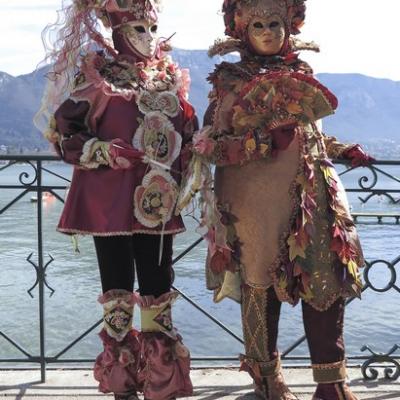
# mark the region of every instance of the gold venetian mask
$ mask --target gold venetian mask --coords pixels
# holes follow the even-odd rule
[[[277,14],[266,16],[255,16],[251,19],[247,29],[248,29],[248,35],[249,41],[255,52],[260,55],[274,55],[279,53],[284,43],[285,37],[285,27],[283,19]]]

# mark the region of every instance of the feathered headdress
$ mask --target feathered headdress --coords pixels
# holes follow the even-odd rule
[[[80,60],[82,55],[91,50],[102,50],[107,54],[113,56],[117,54],[110,40],[103,35],[102,25],[106,28],[114,28],[124,23],[144,19],[154,22],[158,20],[158,13],[161,9],[161,0],[73,0],[71,4],[70,0],[64,0],[62,8],[58,13],[58,21],[54,24],[48,25],[42,33],[42,37],[46,51],[46,62],[52,65],[47,76],[49,80],[42,102],[41,110],[37,114],[34,121],[36,126],[43,131],[47,128],[48,122],[54,112],[72,91],[75,77],[79,69]]]
[[[304,22],[306,9],[305,0],[224,0],[222,10],[224,14],[224,20],[226,29],[225,33],[229,36],[236,38],[242,39],[243,33],[250,21],[255,16],[260,16],[277,14],[285,21],[289,34],[296,34],[300,33],[300,29]]]
[[[300,28],[304,24],[306,8],[305,3],[306,0],[224,0],[222,8],[225,26],[225,34],[229,37],[226,39],[218,39],[213,46],[210,47],[209,52],[210,57],[218,54],[223,55],[232,52],[237,51],[241,53],[246,51],[246,39],[247,29],[251,19],[256,16],[262,16],[279,15],[285,23],[286,35],[286,50],[297,50],[304,49],[318,51],[318,47],[313,43],[303,43],[298,40],[294,40],[292,35],[296,35],[300,33]]]
[[[132,21],[145,20],[156,22],[158,19],[158,13],[161,8],[161,0],[106,0],[103,6],[99,8],[98,14],[101,18],[104,24],[113,28],[117,27],[124,23]]]

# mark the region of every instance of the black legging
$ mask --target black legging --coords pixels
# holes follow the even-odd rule
[[[124,289],[132,292],[135,279],[135,266],[138,279],[139,291],[141,295],[153,295],[157,297],[169,291],[173,282],[172,255],[173,251],[172,247],[173,241],[172,235],[164,235],[163,256],[159,266],[159,250],[161,235],[135,234],[131,236],[126,236],[94,237],[94,241],[99,265],[102,287],[104,293],[112,289]]]

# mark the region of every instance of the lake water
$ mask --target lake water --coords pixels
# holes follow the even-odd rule
[[[102,311],[96,300],[100,290],[99,275],[91,237],[80,237],[79,242],[80,254],[75,254],[69,237],[56,232],[55,228],[63,205],[58,201],[44,203],[43,214],[44,254],[51,254],[55,260],[48,268],[47,275],[48,284],[56,290],[51,298],[46,288],[46,352],[49,357],[55,355],[100,318]],[[27,291],[35,282],[36,275],[34,269],[25,259],[32,251],[36,260],[37,223],[36,210],[37,204],[31,202],[29,193],[0,216],[0,329],[32,354],[39,354],[38,288],[33,291],[34,300],[28,296]],[[349,355],[364,355],[360,351],[361,345],[368,344],[376,351],[386,352],[396,343],[400,343],[400,295],[395,289],[382,294],[367,290],[362,301],[356,300],[348,307],[346,317],[346,342]],[[188,303],[180,298],[174,310],[174,322],[194,356],[234,356],[243,351],[242,346]],[[206,250],[204,242],[175,265],[176,276],[175,285],[203,307],[241,336],[241,321],[239,305],[229,300],[216,305],[212,301],[212,293],[205,289],[204,264]],[[367,260],[383,259],[391,262],[400,256],[400,225],[380,225],[370,222],[357,224]],[[301,308],[285,305],[282,310],[280,329],[280,349],[283,350],[304,334],[301,318]],[[101,349],[96,330],[65,354],[65,358],[94,358]],[[390,205],[385,198],[379,198],[363,206],[355,194],[350,196],[353,211],[364,212],[370,211],[395,212],[400,213],[400,206]],[[199,237],[195,232],[196,223],[192,218],[186,218],[187,232],[176,238],[174,251],[176,256]],[[0,172],[0,185],[16,185],[21,172],[33,172],[30,166],[17,165]],[[385,266],[381,264],[374,268],[370,275],[372,282],[378,287],[384,287],[390,278],[390,274]],[[22,355],[0,336],[0,358],[13,358]],[[0,189],[0,210],[21,191]],[[71,167],[54,163],[45,166],[58,174],[71,177]],[[344,176],[345,187],[356,187],[355,178],[360,176],[360,171]],[[58,178],[44,173],[44,184],[64,184]],[[299,356],[308,355],[308,346],[304,343],[291,354]],[[383,178],[381,186],[400,189],[400,184]],[[386,167],[385,170],[400,177],[400,167]]]

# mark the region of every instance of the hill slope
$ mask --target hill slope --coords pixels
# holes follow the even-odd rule
[[[364,143],[380,141],[384,139],[389,139],[400,143],[400,83],[384,79],[378,79],[356,74],[321,74],[317,77],[335,93],[339,99],[340,105],[337,114],[324,120],[324,129],[327,133],[335,135],[343,140]],[[12,146],[16,148],[47,148],[48,144],[33,125],[32,119],[39,106],[45,83],[45,76],[46,71],[43,69],[32,73],[15,77],[0,71],[0,145]],[[173,55],[175,60],[183,67],[190,69],[192,80],[190,99],[196,108],[201,120],[208,103],[207,95],[210,87],[205,80],[207,76],[222,59],[217,57],[211,60],[204,50],[175,50]],[[236,59],[232,56],[230,60]]]

